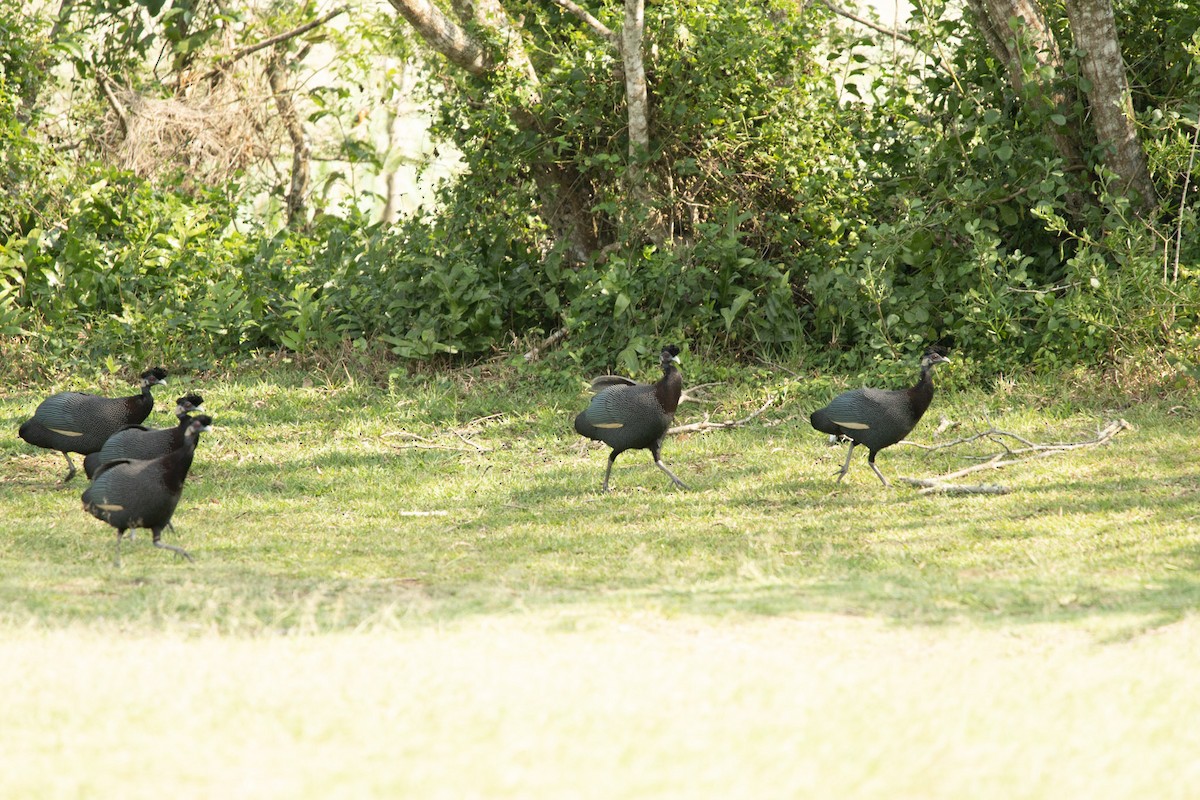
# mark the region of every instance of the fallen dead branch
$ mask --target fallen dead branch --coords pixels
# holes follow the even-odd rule
[[[985,484],[971,485],[953,484],[934,479],[901,478],[900,480],[914,486],[924,487],[921,493],[932,492],[937,492],[951,494],[988,494],[997,495],[1006,494],[1011,491],[1008,487],[997,484]]]
[[[554,346],[566,336],[568,332],[568,328],[564,327],[551,333],[548,337],[524,354],[523,359],[528,362],[535,361],[539,359],[544,351]]]
[[[710,422],[707,413],[703,421],[670,428],[666,433],[670,435],[694,432],[702,432],[712,430],[737,428],[747,424],[761,415],[773,404],[775,397],[773,396],[768,398],[767,402],[755,412],[740,420],[731,420],[723,422]]]
[[[926,479],[901,478],[905,483],[921,487],[920,493],[944,492],[986,494],[1001,494],[1010,491],[1005,487],[996,485],[966,486],[948,483],[956,479],[979,471],[1000,469],[1011,465],[1054,456],[1073,451],[1107,444],[1122,431],[1132,429],[1132,425],[1120,418],[1109,422],[1092,439],[1076,442],[1037,443],[1013,433],[993,428],[980,433],[936,445],[914,445],[930,451],[939,450],[985,439],[995,442],[1004,449],[1000,452],[983,457],[983,462],[937,477]],[[1023,447],[1011,448],[1000,437],[1008,437],[1021,443]]]

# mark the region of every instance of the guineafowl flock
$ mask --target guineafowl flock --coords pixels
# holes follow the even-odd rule
[[[138,528],[151,529],[153,545],[193,560],[184,548],[162,542],[162,531],[171,525],[202,432],[209,430],[213,419],[202,411],[203,398],[194,393],[179,397],[175,411],[179,423],[172,428],[154,429],[141,425],[153,408],[152,386],[166,384],[166,371],[158,366],[141,374],[141,393],[129,397],[109,398],[76,392],[60,392],[45,399],[19,430],[20,438],[35,446],[62,452],[69,466],[63,484],[77,473],[69,453],[84,454],[84,470],[91,482],[81,496],[84,510],[116,529],[116,565],[120,565],[121,539]],[[604,375],[590,382],[594,398],[573,420],[576,433],[610,447],[601,493],[608,491],[614,460],[626,450],[649,450],[654,464],[680,489],[688,488],[662,461],[661,448],[683,393],[678,345],[667,345],[660,353],[661,378],[649,385],[622,376]],[[875,463],[878,452],[902,440],[915,427],[931,403],[934,393],[933,366],[950,361],[941,347],[929,347],[920,358],[920,379],[910,389],[892,390],[865,388],[844,392],[810,415],[811,426],[836,441],[849,440],[849,448],[837,482],[847,475],[854,448],[861,444],[868,449],[868,465],[885,486],[890,485]]]
[[[161,533],[170,523],[193,459],[200,433],[209,430],[213,419],[207,415],[191,416],[202,409],[203,397],[192,393],[177,399],[178,426],[157,430],[140,424],[150,415],[155,402],[150,387],[167,383],[167,371],[157,366],[140,375],[141,393],[130,397],[112,398],[77,392],[59,392],[45,399],[19,430],[20,438],[36,446],[62,452],[70,467],[62,480],[65,485],[77,473],[68,453],[84,454],[84,470],[91,483],[81,496],[84,510],[117,529],[115,563],[120,566],[120,543],[126,532],[146,527],[152,531],[153,544],[192,561],[186,549],[161,542]]]

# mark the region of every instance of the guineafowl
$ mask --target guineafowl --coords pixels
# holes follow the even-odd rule
[[[677,368],[679,348],[671,344],[662,350],[660,362],[664,374],[655,384],[637,384],[627,379],[601,380],[600,389],[587,408],[574,419],[574,427],[577,433],[588,438],[603,442],[611,447],[602,490],[607,493],[613,462],[622,452],[632,449],[649,449],[657,467],[667,474],[676,486],[687,488],[663,463],[660,456],[662,440],[671,423],[682,392],[682,376]]]
[[[109,436],[127,425],[139,424],[150,414],[154,403],[150,388],[155,385],[165,385],[167,372],[159,366],[141,373],[141,394],[120,398],[108,398],[77,392],[61,392],[46,398],[37,408],[33,416],[20,427],[18,436],[30,444],[62,452],[68,463],[68,471],[63,480],[64,484],[74,477],[76,469],[68,453],[73,452],[85,455],[99,451]]]
[[[203,411],[203,398],[197,394],[189,394],[177,399],[176,414],[180,422],[173,428],[156,429],[140,425],[130,425],[111,435],[99,451],[85,456],[83,464],[85,473],[90,479],[102,464],[118,459],[154,459],[182,446],[186,429],[193,411]]]
[[[812,412],[810,419],[812,428],[835,437],[844,437],[850,440],[850,448],[838,478],[839,483],[848,472],[854,446],[861,444],[869,448],[868,464],[886,487],[890,484],[875,465],[875,458],[879,451],[900,441],[913,429],[929,406],[933,395],[932,366],[950,361],[938,348],[930,347],[923,354],[920,362],[921,374],[916,386],[905,390],[885,390],[866,388],[844,392],[823,408]]]
[[[127,529],[149,528],[152,532],[154,546],[172,551],[191,561],[193,557],[183,548],[163,543],[161,537],[163,529],[169,525],[174,511],[180,499],[184,483],[192,463],[199,434],[210,429],[212,418],[206,414],[192,417],[185,430],[183,446],[163,456],[148,460],[117,460],[102,464],[89,487],[81,496],[84,510],[117,529],[115,564],[120,567],[120,543]]]

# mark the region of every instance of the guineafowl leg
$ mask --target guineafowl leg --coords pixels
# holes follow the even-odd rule
[[[659,448],[655,447],[652,451],[652,455],[655,465],[669,476],[673,483],[680,488],[687,490],[688,488],[684,483],[673,474],[669,468],[665,465],[661,459]]]
[[[70,481],[76,473],[76,468],[67,452],[63,450],[63,454],[68,464],[68,471],[62,480],[64,484]]]
[[[157,529],[153,529],[153,543],[155,547],[169,550],[183,557],[190,562],[195,561],[185,549],[162,542],[160,538],[162,528]]]
[[[839,473],[838,482],[842,480],[849,471],[850,462],[853,450],[858,443],[851,441],[845,462]]]
[[[602,493],[606,493],[608,489],[609,480],[614,461],[619,453],[614,449],[610,454],[602,487]]]
[[[885,487],[890,485],[886,478],[882,474],[877,467],[875,463],[875,454],[873,451],[868,459],[868,463],[870,467],[881,481]]]
[[[116,545],[114,561],[114,565],[117,569],[121,567],[121,562],[120,551],[121,541],[124,531],[118,530],[116,537]]]

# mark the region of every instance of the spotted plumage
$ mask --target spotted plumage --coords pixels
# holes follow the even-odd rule
[[[190,560],[191,556],[182,548],[162,543],[161,536],[163,529],[169,525],[182,493],[183,486],[191,466],[200,433],[209,429],[213,420],[207,415],[200,415],[192,418],[185,429],[183,446],[169,453],[151,460],[120,460],[107,462],[98,469],[91,484],[81,497],[84,510],[117,529],[115,563],[120,566],[120,543],[127,529],[148,528],[152,531],[153,544],[157,547],[170,550]]]
[[[657,467],[667,474],[676,486],[687,488],[666,466],[661,459],[662,440],[672,421],[682,393],[682,376],[677,368],[679,348],[671,344],[662,350],[660,360],[663,376],[655,384],[638,384],[628,379],[615,376],[604,376],[593,381],[593,389],[599,390],[586,409],[575,418],[574,427],[578,434],[604,443],[611,447],[602,489],[607,492],[613,463],[622,452],[632,449],[649,449]]]
[[[848,473],[853,448],[861,443],[869,449],[868,465],[886,487],[889,483],[876,466],[875,459],[879,451],[900,441],[914,428],[930,405],[934,392],[932,369],[934,365],[950,361],[938,348],[930,347],[922,354],[920,379],[911,389],[887,390],[865,388],[844,392],[832,400],[826,407],[813,412],[809,420],[813,428],[837,438],[848,438],[851,443],[845,462],[839,473],[838,482]]]
[[[62,452],[68,464],[68,471],[63,479],[64,483],[72,479],[77,471],[68,453],[90,454],[99,451],[110,436],[125,426],[138,424],[145,420],[153,408],[152,386],[165,384],[167,373],[159,366],[142,373],[140,377],[141,393],[129,397],[109,398],[78,392],[60,392],[48,397],[37,407],[32,418],[22,424],[19,430],[19,437],[31,445]]]
[[[203,411],[203,398],[197,394],[189,394],[178,398],[175,413],[180,422],[174,427],[160,429],[137,425],[127,426],[110,436],[99,451],[86,455],[83,463],[85,474],[91,479],[102,464],[119,459],[154,459],[182,446],[184,441],[184,434],[193,412]]]

